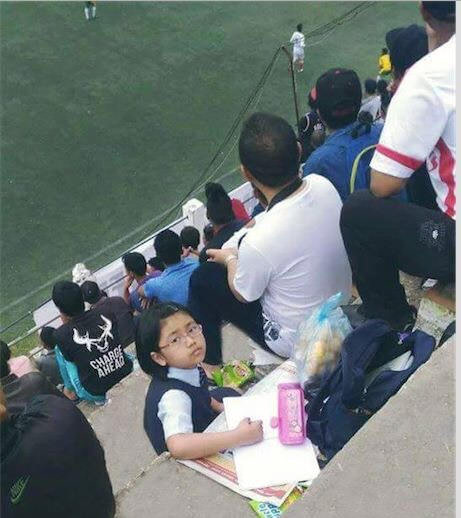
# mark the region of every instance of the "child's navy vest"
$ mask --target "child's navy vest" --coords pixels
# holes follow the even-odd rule
[[[211,407],[211,399],[207,385],[196,387],[175,378],[170,378],[165,381],[157,379],[152,380],[148,389],[145,403],[144,416],[144,428],[157,454],[160,454],[167,450],[162,423],[158,417],[158,405],[163,395],[169,390],[175,389],[185,392],[190,398],[192,402],[192,414],[193,432],[202,432],[211,422],[217,415]]]

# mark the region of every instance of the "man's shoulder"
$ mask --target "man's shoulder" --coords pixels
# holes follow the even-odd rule
[[[425,55],[408,69],[396,93],[403,92],[411,95],[415,83],[417,87],[423,84],[431,85],[435,84],[446,78],[449,74],[455,70],[455,42],[454,36],[448,42]],[[454,55],[450,59],[450,54]]]
[[[199,265],[199,261],[197,261],[197,259],[187,257],[182,260],[183,266],[185,266],[188,270],[192,270],[196,269]]]

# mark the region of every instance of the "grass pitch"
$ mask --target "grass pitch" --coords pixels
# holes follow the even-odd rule
[[[2,327],[50,296],[52,279],[70,277],[68,272],[76,262],[83,260],[92,270],[106,263],[155,230],[161,220],[157,216],[175,205],[187,192],[209,162],[280,44],[288,41],[297,23],[303,22],[305,34],[353,8],[358,2],[101,2],[97,3],[97,19],[89,22],[84,19],[83,2],[0,2],[1,60],[1,193],[0,203],[1,261],[0,320]],[[363,79],[376,76],[376,63],[387,29],[421,21],[416,2],[377,2],[353,20],[338,27],[328,35],[307,40],[305,72],[296,75],[301,113],[307,109],[306,93],[320,73],[333,66],[353,67]],[[280,56],[260,97],[257,109],[271,111],[295,122],[287,58]],[[229,145],[216,165],[211,170],[216,178],[235,169],[238,163],[236,152]],[[238,185],[241,181],[236,172],[222,179],[227,189]],[[30,319],[2,337],[11,339],[31,323]]]

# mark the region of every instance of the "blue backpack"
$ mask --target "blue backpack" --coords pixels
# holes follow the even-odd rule
[[[399,335],[383,320],[374,319],[366,322],[348,335],[342,345],[340,361],[335,369],[322,385],[319,391],[306,407],[308,417],[307,434],[311,441],[319,447],[321,453],[329,460],[337,453],[362,426],[375,413],[393,396],[416,370],[430,358],[435,345],[435,339],[422,331],[415,331],[399,341]],[[396,362],[405,363],[403,370],[391,370],[389,364],[392,360]]]

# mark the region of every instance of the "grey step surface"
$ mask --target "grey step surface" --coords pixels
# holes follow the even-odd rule
[[[144,475],[138,478],[133,486],[117,496],[117,518],[149,518],[153,517],[172,518],[180,517],[185,518],[210,517],[229,518],[239,517],[246,518],[254,517],[246,499],[219,484],[170,458],[165,460],[159,458]]]

